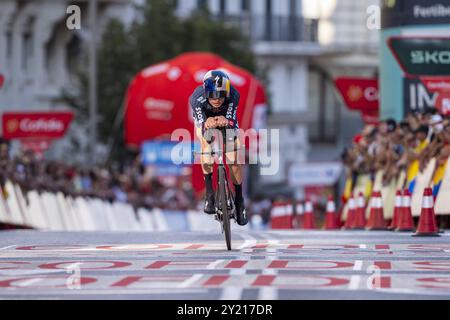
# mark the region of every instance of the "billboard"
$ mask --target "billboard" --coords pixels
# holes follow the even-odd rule
[[[2,118],[3,137],[7,139],[53,139],[62,138],[66,133],[74,116],[72,112],[65,112],[42,111],[38,112],[4,112]]]
[[[425,75],[430,76],[450,76],[450,38],[424,37],[392,37],[388,39],[388,44],[394,56],[404,72],[408,76],[421,76]]]

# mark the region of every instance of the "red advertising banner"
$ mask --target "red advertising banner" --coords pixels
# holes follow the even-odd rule
[[[379,92],[378,81],[377,79],[353,77],[340,77],[335,80],[335,85],[344,100],[347,107],[352,110],[377,111],[379,110]]]
[[[51,139],[62,138],[68,129],[74,116],[72,112],[58,112],[46,111],[44,112],[5,112],[2,117],[3,137],[7,139],[13,139],[44,138]]]
[[[435,107],[443,114],[446,115],[450,114],[450,76],[442,77],[420,77],[421,82],[423,83],[427,90],[431,93],[437,93],[438,95],[435,103]]]
[[[0,75],[0,89],[1,89],[4,83],[4,77],[1,73]]]

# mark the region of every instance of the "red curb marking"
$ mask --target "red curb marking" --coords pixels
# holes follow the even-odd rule
[[[390,246],[388,245],[377,245],[374,247],[378,250],[389,250],[390,248]]]
[[[155,262],[150,265],[145,268],[147,269],[160,269],[170,264],[171,261],[157,261]]]
[[[436,289],[450,289],[450,278],[442,277],[438,277],[436,278],[426,278],[416,279],[417,282],[430,282],[438,284],[436,285],[418,285],[418,287]]]
[[[16,278],[0,281],[0,287],[7,288],[17,288],[21,289],[30,288],[67,288],[67,281],[69,277],[65,276],[36,276],[34,277],[28,277]],[[52,280],[54,279],[62,279],[64,284],[58,285],[46,285],[48,286],[42,285],[34,284],[24,286],[12,284],[19,281],[32,280]],[[97,282],[97,279],[92,277],[79,277],[79,285],[84,285],[92,283]]]
[[[204,282],[203,286],[219,286],[229,279],[231,277],[227,275],[223,276],[219,275],[220,276],[213,276],[209,278],[206,282]]]
[[[385,270],[390,270],[392,269],[392,265],[390,261],[376,261],[375,260],[374,265],[380,269]]]
[[[289,262],[284,260],[273,260],[268,267],[269,268],[273,268],[282,269],[286,268]]]
[[[304,245],[290,245],[289,244],[288,249],[303,249],[304,247]]]
[[[75,250],[83,248],[87,248],[87,246],[81,245],[74,245],[70,246],[64,245],[39,245],[33,246],[35,245],[31,246],[23,246],[15,248],[15,250],[37,250],[35,251],[44,250]]]
[[[249,261],[243,260],[236,260],[232,261],[224,267],[227,268],[240,268],[244,267],[247,263]]]
[[[186,250],[194,250],[204,247],[204,245],[201,245],[196,244],[189,246],[184,249]]]
[[[424,266],[422,267],[416,267],[416,269],[425,270],[450,270],[450,261],[437,261],[433,262],[414,262],[413,265]]]
[[[274,280],[275,280],[276,276],[270,275],[261,275],[256,278],[256,280],[250,285],[253,286],[270,286]]]
[[[254,249],[263,249],[268,247],[268,244],[258,244],[252,247]]]

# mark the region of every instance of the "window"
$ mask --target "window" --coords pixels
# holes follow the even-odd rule
[[[241,10],[245,12],[249,12],[250,10],[250,0],[241,0]]]
[[[220,0],[220,6],[219,11],[220,9],[220,14],[223,15],[226,13],[226,1],[224,0]]]
[[[296,16],[297,14],[297,9],[298,5],[297,4],[297,0],[290,0],[289,7],[289,12],[290,10],[289,15],[292,16]]]
[[[270,16],[272,12],[272,0],[266,0],[266,15]]]

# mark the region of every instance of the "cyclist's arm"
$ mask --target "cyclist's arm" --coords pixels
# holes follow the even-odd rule
[[[229,126],[233,128],[236,128],[238,123],[237,118],[237,109],[239,104],[240,98],[240,96],[238,92],[233,88],[231,93],[231,97],[230,102],[227,107],[227,111],[225,117],[227,121]]]

